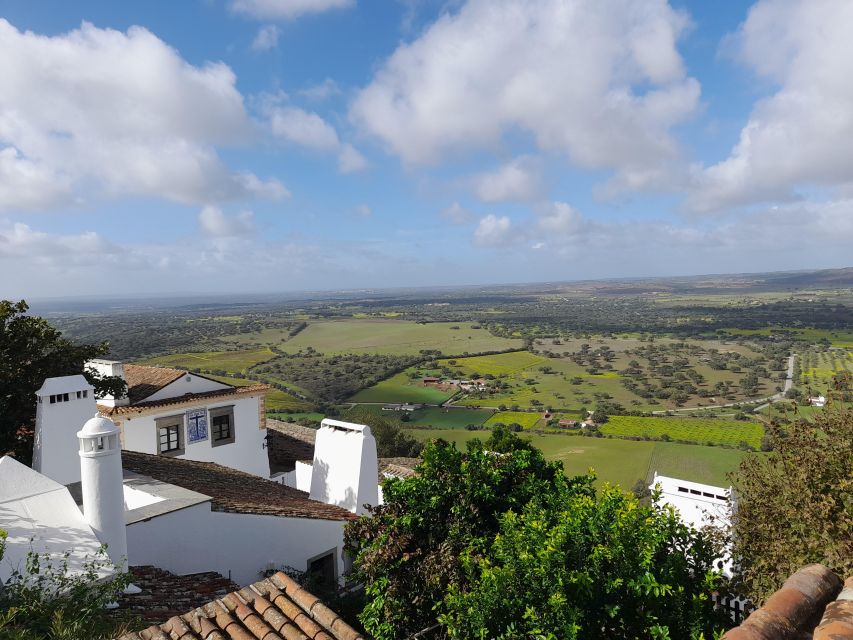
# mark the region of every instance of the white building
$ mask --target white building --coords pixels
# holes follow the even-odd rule
[[[731,518],[736,508],[736,502],[731,489],[698,483],[661,475],[655,474],[649,489],[655,492],[656,488],[660,490],[658,505],[670,505],[676,509],[682,521],[693,528],[700,529],[710,526],[727,530],[731,525]],[[732,575],[732,561],[727,552],[723,560],[723,574],[729,577]]]
[[[123,377],[128,387],[127,396],[118,399],[110,397],[95,401],[92,388],[81,375],[47,379],[37,394],[37,414],[34,459],[34,468],[63,484],[79,481],[79,465],[62,454],[70,448],[76,448],[76,433],[82,423],[99,411],[119,424],[122,449],[221,464],[263,477],[269,477],[269,466],[266,454],[265,397],[268,386],[260,384],[236,387],[178,369],[125,364],[113,361],[95,360],[87,364],[102,374]]]
[[[817,407],[824,407],[826,404],[826,396],[821,395],[814,397],[809,397],[809,405]]]

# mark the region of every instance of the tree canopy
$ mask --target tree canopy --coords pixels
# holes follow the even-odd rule
[[[28,306],[25,301],[15,302],[1,300],[0,305],[0,453],[12,453],[23,462],[29,462],[32,450],[36,405],[34,393],[40,388],[45,378],[83,373],[95,387],[96,394],[124,392],[124,382],[117,378],[108,377],[102,378],[92,371],[84,371],[85,361],[107,354],[108,348],[105,343],[94,345],[74,344],[42,318],[27,314]]]
[[[738,586],[741,592],[759,604],[780,587],[787,577],[805,564],[820,562],[842,576],[853,574],[853,409],[836,404],[817,414],[809,421],[798,419],[784,425],[772,424],[769,428],[769,443],[773,450],[768,456],[747,458],[732,478],[737,497],[737,510],[733,521],[734,555],[738,563]]]
[[[683,525],[672,509],[641,506],[633,496],[611,486],[597,491],[591,475],[566,478],[560,463],[547,461],[535,447],[504,429],[497,429],[489,441],[471,440],[465,452],[441,440],[427,445],[416,477],[387,481],[384,486],[384,504],[346,527],[345,544],[355,555],[354,578],[365,583],[367,603],[360,617],[367,631],[380,640],[399,638],[438,625],[449,638],[570,638],[593,637],[648,638],[709,638],[723,626],[708,598],[719,577],[712,566],[719,550],[710,538]]]

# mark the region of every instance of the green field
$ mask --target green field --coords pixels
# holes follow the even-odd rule
[[[492,414],[490,410],[474,410],[458,408],[425,408],[414,412],[407,424],[411,425],[426,426],[445,429],[463,429],[470,424],[481,425],[489,419]]]
[[[825,393],[830,389],[833,378],[836,374],[844,372],[853,375],[853,351],[837,349],[826,349],[816,346],[805,349],[798,355],[801,374],[798,386],[805,389],[811,389],[812,394]]]
[[[520,425],[526,429],[533,429],[541,418],[541,413],[504,411],[493,414],[485,423],[487,426],[500,423],[506,425],[515,423]]]
[[[521,348],[522,340],[497,337],[469,322],[452,323],[448,322],[421,324],[404,320],[351,318],[338,320],[310,321],[308,326],[291,339],[286,330],[268,330],[255,334],[240,334],[223,338],[232,342],[255,343],[274,345],[286,352],[294,353],[309,347],[327,355],[350,353],[372,353],[394,355],[417,354],[422,350],[439,350],[446,355],[457,355]]]
[[[410,403],[441,404],[450,398],[454,392],[426,386],[419,380],[411,380],[405,372],[401,372],[367,389],[363,389],[354,395],[349,401],[359,403]]]
[[[600,482],[609,482],[630,490],[638,479],[649,482],[655,471],[687,480],[721,486],[728,486],[727,474],[735,470],[740,462],[748,455],[755,455],[736,450],[665,442],[649,442],[575,436],[525,434],[543,453],[548,459],[561,461],[568,476],[585,473],[589,468],[593,468]],[[476,437],[483,439],[488,438],[488,432],[481,432],[461,430],[413,430],[407,431],[421,440],[441,438],[463,447],[465,442]]]
[[[266,401],[266,408],[267,412],[272,412],[293,411],[298,412],[310,408],[310,404],[303,401],[278,389],[271,389],[267,392]],[[259,384],[259,381],[243,378],[237,378],[204,374],[205,377],[238,387]]]
[[[812,342],[818,342],[825,339],[829,341],[832,346],[844,348],[853,349],[853,331],[808,328],[800,329],[789,329],[781,327],[767,327],[760,329],[745,329],[729,328],[722,330],[732,335],[738,335],[745,336],[754,335],[767,336],[775,334],[788,335],[795,338]]]
[[[489,375],[498,376],[513,374],[531,367],[548,363],[548,359],[531,353],[527,351],[517,351],[508,353],[453,359],[438,360],[438,364],[452,367],[457,370],[466,378]]]
[[[686,440],[704,444],[709,443],[739,446],[743,441],[756,450],[760,447],[764,429],[760,423],[753,421],[741,421],[707,418],[655,417],[623,416],[611,416],[607,422],[599,428],[604,435],[659,438],[666,435],[675,440]]]
[[[220,351],[181,353],[147,359],[139,362],[139,364],[150,364],[185,369],[199,369],[205,371],[224,371],[228,373],[245,373],[253,366],[272,359],[276,355],[268,348],[233,351]]]

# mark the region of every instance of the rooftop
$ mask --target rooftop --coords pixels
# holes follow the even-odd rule
[[[364,636],[351,627],[317,598],[301,587],[286,574],[279,572],[269,578],[224,596],[179,616],[173,616],[163,623],[135,633],[126,634],[115,640],[167,640],[171,638],[183,640],[225,640],[229,638],[244,640],[272,640],[276,638],[311,638],[317,640],[364,640]]]
[[[156,409],[169,406],[195,403],[200,400],[208,400],[226,397],[250,396],[269,390],[271,386],[264,384],[256,384],[239,387],[233,387],[200,393],[189,394],[155,401],[141,402],[127,406],[112,406],[98,405],[98,409],[103,415],[110,416],[134,413],[141,413],[150,409]]]
[[[781,588],[772,595],[762,607],[755,611],[738,627],[729,631],[723,636],[723,640],[799,640],[806,637],[815,640],[853,640],[853,577],[848,577],[843,586],[840,579],[828,568],[819,564],[813,564],[800,569],[785,582]]]
[[[347,520],[355,518],[354,514],[342,508],[311,500],[306,493],[259,477],[217,464],[141,453],[124,450],[122,454],[123,467],[138,474],[211,497],[211,510],[226,512],[328,520]]]
[[[172,368],[150,366],[142,365],[127,364],[123,366],[128,389],[127,394],[131,404],[137,404],[186,374],[186,371]]]

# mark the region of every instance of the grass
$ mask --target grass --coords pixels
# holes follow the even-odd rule
[[[438,365],[445,365],[460,371],[464,377],[468,378],[477,375],[481,376],[488,375],[499,376],[513,374],[530,368],[536,365],[543,365],[549,362],[548,358],[536,355],[526,351],[517,351],[508,353],[452,359],[446,359],[438,361]]]
[[[589,468],[593,468],[598,478],[598,483],[608,482],[619,485],[626,490],[631,489],[638,479],[649,482],[655,470],[664,475],[670,475],[692,481],[721,486],[728,486],[726,475],[735,469],[747,455],[755,455],[736,450],[662,442],[639,442],[614,439],[574,436],[525,434],[543,453],[548,459],[562,462],[567,475],[585,474]],[[484,440],[489,436],[488,432],[459,430],[413,430],[407,432],[422,440],[441,438],[463,447],[467,441],[477,437]]]
[[[275,354],[268,348],[250,350],[197,352],[172,354],[153,358],[139,362],[139,364],[150,364],[185,369],[199,369],[205,371],[224,371],[228,373],[246,373],[251,367],[274,358]]]
[[[405,372],[401,372],[367,389],[363,389],[348,400],[357,403],[401,403],[408,402],[413,403],[440,404],[446,401],[453,395],[453,391],[445,391],[432,387],[424,386],[420,380],[411,380]]]
[[[407,424],[447,429],[463,429],[470,424],[481,425],[490,419],[492,412],[488,410],[474,410],[459,408],[425,408],[414,412]]]
[[[515,423],[520,425],[526,429],[533,429],[541,418],[541,413],[503,411],[495,413],[484,423],[488,426],[500,423],[507,425]]]
[[[659,438],[666,435],[675,440],[688,440],[703,444],[710,443],[737,446],[744,442],[754,449],[759,449],[764,430],[760,423],[752,421],[739,421],[710,418],[612,416],[600,429],[605,435]]]
[[[768,336],[776,333],[787,334],[793,337],[811,342],[818,342],[824,339],[828,340],[832,346],[844,348],[853,349],[853,331],[845,330],[836,330],[809,328],[797,329],[792,329],[777,326],[758,329],[745,329],[729,328],[721,330],[733,335],[749,336],[751,335]]]
[[[420,324],[405,320],[370,318],[350,318],[352,319],[311,321],[307,327],[291,339],[286,331],[245,334],[245,341],[257,340],[270,341],[284,351],[294,353],[309,347],[328,355],[348,353],[372,353],[394,355],[417,354],[422,350],[439,350],[446,355],[458,355],[488,351],[497,351],[522,347],[522,340],[495,337],[479,325],[464,322],[452,323],[447,322]],[[224,338],[237,341],[243,334]]]

